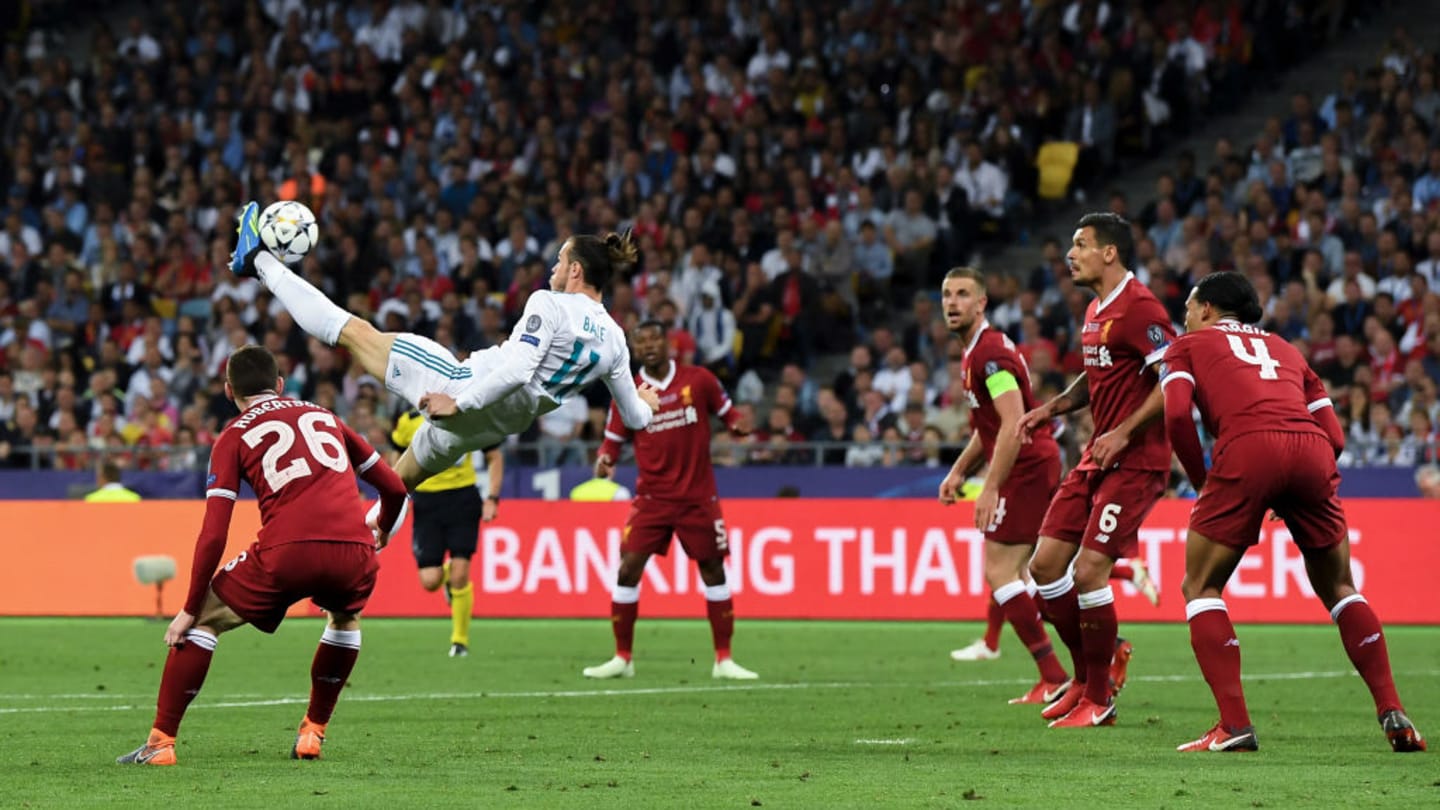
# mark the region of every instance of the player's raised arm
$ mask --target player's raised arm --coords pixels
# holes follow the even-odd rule
[[[240,467],[236,434],[232,431],[223,431],[212,449],[206,494],[206,510],[192,562],[191,576],[183,611],[191,616],[198,616],[210,584],[224,553],[230,522],[240,486]]]
[[[633,430],[640,430],[649,426],[659,405],[657,396],[648,385],[645,397],[636,386],[630,371],[630,362],[628,350],[620,352],[614,365],[604,378],[605,384],[611,393],[614,405],[618,410],[623,425]]]
[[[550,292],[538,291],[530,295],[523,313],[508,339],[499,349],[501,359],[489,373],[478,377],[454,399],[454,411],[445,413],[426,408],[426,401],[420,402],[421,408],[435,418],[451,415],[455,412],[478,410],[503,398],[533,378],[546,353],[561,315]]]
[[[1189,370],[1187,353],[1182,350],[1177,350],[1171,354],[1165,374],[1160,383],[1163,396],[1166,431],[1175,454],[1197,491],[1203,488],[1207,474],[1204,462],[1204,454],[1192,416],[1195,387],[1195,379]]]

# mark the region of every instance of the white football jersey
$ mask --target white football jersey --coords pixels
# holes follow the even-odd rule
[[[649,424],[653,412],[638,396],[630,368],[630,357],[625,335],[600,303],[581,293],[532,292],[525,310],[504,346],[477,353],[466,363],[476,368],[474,380],[456,399],[461,409],[482,409],[522,389],[536,405],[535,415],[556,409],[561,401],[581,395],[587,386],[600,379],[609,387],[626,424],[633,429],[642,429]]]

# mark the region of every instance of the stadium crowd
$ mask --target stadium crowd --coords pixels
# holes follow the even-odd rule
[[[101,450],[136,468],[195,468],[231,413],[218,376],[231,349],[257,341],[280,355],[289,392],[334,409],[381,447],[400,404],[338,352],[305,337],[262,288],[225,270],[238,202],[302,199],[320,215],[323,243],[301,266],[310,281],[388,330],[418,331],[463,354],[501,341],[568,234],[630,228],[644,249],[641,268],[611,291],[610,310],[623,326],[654,318],[669,323],[676,359],[712,367],[751,412],[756,435],[716,445],[718,463],[946,464],[969,431],[956,369],[962,350],[944,331],[932,291],[946,268],[1024,235],[1037,191],[1036,150],[1055,139],[1080,145],[1071,190],[1094,195],[1122,156],[1143,154],[1333,34],[1356,4],[1330,1],[1251,4],[1236,0],[840,3],[536,4],[168,0],[153,17],[98,31],[83,60],[71,61],[40,31],[5,46],[0,75],[0,465],[84,469]],[[1434,58],[1398,34],[1380,63],[1354,72],[1320,105],[1303,98],[1248,144],[1220,143],[1208,173],[1186,159],[1134,217],[1140,244],[1134,267],[1179,316],[1188,285],[1207,271],[1234,266],[1251,274],[1268,298],[1271,327],[1300,342],[1334,388],[1356,442],[1351,462],[1398,464],[1432,458],[1440,351],[1440,164]],[[1078,367],[1074,350],[1087,296],[1068,281],[1061,244],[1047,242],[1042,267],[990,274],[991,319],[1020,342],[1042,395],[1053,394]],[[541,419],[531,433],[545,460],[584,463],[572,442],[599,438],[605,403],[600,389]],[[846,370],[820,379],[818,356],[849,353]],[[1089,428],[1083,415],[1065,434],[1073,450]]]

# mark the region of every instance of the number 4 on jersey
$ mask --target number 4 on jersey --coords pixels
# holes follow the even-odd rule
[[[1260,379],[1265,379],[1269,380],[1278,379],[1278,374],[1276,370],[1280,363],[1272,358],[1264,341],[1258,337],[1249,338],[1252,351],[1247,350],[1241,337],[1234,335],[1226,335],[1233,354],[1245,363],[1258,366]]]

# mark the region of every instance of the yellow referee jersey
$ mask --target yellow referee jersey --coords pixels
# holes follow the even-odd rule
[[[477,477],[471,461],[471,453],[466,453],[450,468],[432,476],[416,487],[416,492],[439,492],[477,486]],[[424,417],[415,409],[400,416],[391,435],[392,442],[398,447],[403,448],[408,447],[415,433],[424,421]]]

